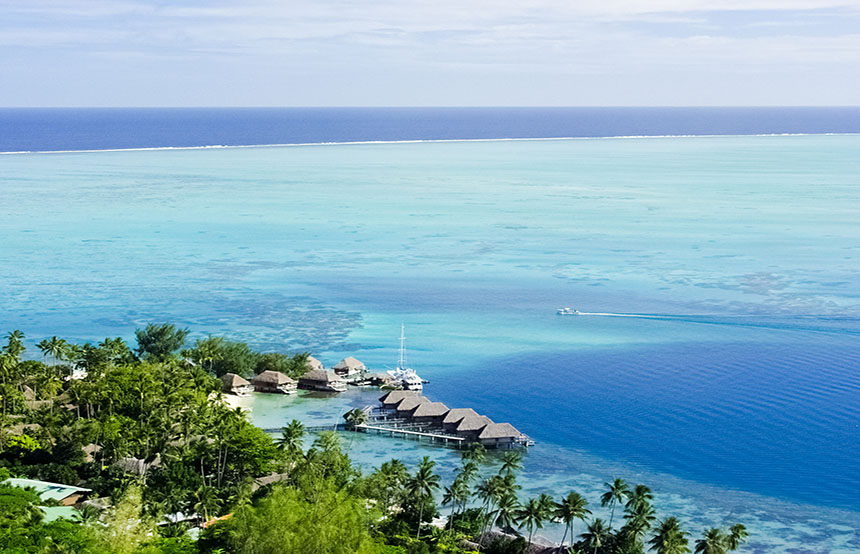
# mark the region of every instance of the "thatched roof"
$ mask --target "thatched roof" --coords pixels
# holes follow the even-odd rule
[[[487,425],[493,423],[488,417],[480,415],[468,415],[462,419],[455,429],[458,432],[478,431]]]
[[[224,387],[229,388],[233,388],[250,385],[249,381],[238,375],[234,373],[225,373],[221,378],[222,383]]]
[[[438,417],[443,416],[449,412],[449,408],[444,403],[438,402],[424,402],[417,406],[412,414],[413,417]]]
[[[257,488],[273,484],[274,483],[284,481],[288,479],[290,473],[272,473],[263,477],[259,477],[254,480],[255,488]]]
[[[101,451],[102,447],[94,443],[90,443],[82,448],[85,455],[85,462],[93,462],[95,459],[95,454]]]
[[[461,420],[467,416],[478,416],[477,412],[470,408],[455,408],[448,411],[443,421],[444,424],[452,424],[457,422]]]
[[[133,457],[124,457],[119,459],[115,464],[116,466],[129,473],[134,473],[138,475],[145,475],[148,470],[153,467],[161,467],[161,461],[160,454],[156,454],[155,458],[150,462],[146,462],[146,460]]]
[[[25,400],[31,401],[36,400],[36,395],[32,388],[27,385],[23,385],[21,389]]]
[[[514,427],[508,423],[490,423],[485,426],[478,436],[478,440],[488,439],[511,438],[517,438],[522,434]]]
[[[335,365],[332,369],[336,370],[359,371],[364,371],[366,368],[364,364],[355,358],[351,356],[345,358]]]
[[[267,370],[256,376],[253,380],[255,384],[268,385],[273,385],[277,386],[287,384],[295,384],[295,381],[282,373],[271,370]]]
[[[379,398],[380,402],[384,405],[393,405],[398,403],[405,398],[419,396],[419,393],[416,391],[404,390],[395,390],[387,393]]]
[[[330,383],[342,381],[342,378],[338,375],[332,372],[327,371],[323,369],[313,369],[305,373],[301,378],[301,380]]]
[[[416,408],[421,404],[426,403],[430,403],[429,399],[423,396],[404,397],[396,406],[396,411],[401,412],[410,411]]]
[[[311,370],[324,370],[323,364],[317,359],[312,356],[308,356],[306,363],[307,367]]]
[[[30,432],[34,432],[41,429],[41,425],[34,423],[17,423],[17,424],[9,426],[4,429],[7,432],[12,435],[19,435],[26,434]]]

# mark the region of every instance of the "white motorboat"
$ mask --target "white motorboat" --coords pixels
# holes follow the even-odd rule
[[[573,309],[569,307],[564,307],[566,308],[561,308],[557,310],[557,314],[560,315],[580,315],[580,311]]]

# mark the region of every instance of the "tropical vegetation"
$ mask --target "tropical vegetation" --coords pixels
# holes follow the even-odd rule
[[[77,345],[55,336],[38,342],[42,360],[26,358],[25,336],[18,330],[7,333],[0,359],[0,553],[158,554],[381,553],[392,554],[456,553],[477,550],[496,554],[523,553],[547,525],[562,526],[562,551],[596,554],[640,554],[650,550],[659,554],[725,554],[740,547],[748,536],[743,525],[705,530],[695,539],[676,517],[658,517],[651,489],[615,478],[597,500],[606,518],[591,515],[594,508],[582,494],[572,490],[557,498],[546,493],[524,498],[518,479],[525,463],[521,451],[491,453],[478,446],[465,449],[450,482],[443,482],[435,461],[425,457],[411,467],[397,459],[384,462],[370,473],[362,473],[351,461],[336,431],[311,434],[300,421],[289,422],[278,436],[268,435],[224,401],[218,376],[231,371],[245,376],[266,369],[297,373],[307,356],[255,352],[245,344],[209,335],[187,347],[189,332],[164,323],[137,330],[135,349],[119,338]],[[4,483],[12,475],[89,488],[97,499],[71,519],[48,520],[46,508],[51,504],[34,491]],[[344,416],[349,429],[366,422],[366,413],[355,409]]]

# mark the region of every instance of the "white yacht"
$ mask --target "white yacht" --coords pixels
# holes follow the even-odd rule
[[[560,315],[580,315],[580,311],[573,309],[569,307],[564,307],[566,308],[561,308],[557,310],[557,314]]]
[[[413,369],[406,367],[405,354],[405,326],[402,324],[400,342],[400,357],[398,365],[394,370],[389,370],[387,373],[392,376],[396,383],[400,385],[405,390],[409,390],[418,391],[423,390],[423,385],[424,381]]]

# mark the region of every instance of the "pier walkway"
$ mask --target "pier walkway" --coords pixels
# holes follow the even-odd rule
[[[394,427],[370,425],[366,424],[360,424],[355,426],[356,429],[377,431],[379,433],[388,433],[392,436],[397,435],[401,435],[405,438],[416,438],[420,440],[422,438],[429,438],[431,441],[452,442],[459,444],[466,440],[465,438],[451,435],[421,431],[416,431]]]

